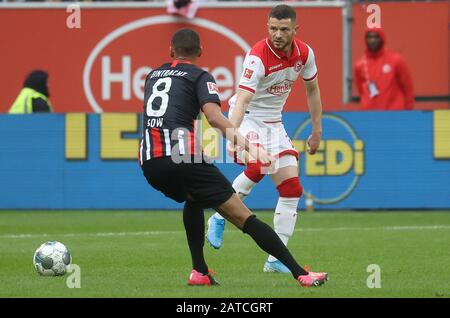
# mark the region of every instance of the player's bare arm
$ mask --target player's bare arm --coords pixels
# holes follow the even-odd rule
[[[202,108],[203,112],[211,126],[220,130],[223,135],[233,144],[241,147],[248,151],[251,156],[259,161],[263,164],[269,164],[275,160],[275,159],[268,154],[264,149],[257,147],[249,143],[249,141],[240,134],[237,129],[235,125],[233,125],[231,121],[224,116],[221,111],[217,104],[213,103],[206,103]]]
[[[320,94],[320,90],[317,77],[313,81],[304,81],[307,97],[307,102],[312,122],[312,132],[307,141],[309,147],[308,154],[315,154],[320,144],[322,133],[322,106]]]
[[[245,112],[248,106],[254,95],[253,93],[246,90],[240,89],[237,91],[236,104],[232,114],[230,118],[230,122],[236,127],[240,127],[241,123],[242,123]]]

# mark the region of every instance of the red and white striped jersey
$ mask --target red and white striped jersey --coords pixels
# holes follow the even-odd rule
[[[254,93],[254,95],[248,107],[249,115],[267,120],[281,120],[281,113],[291,90],[294,81],[301,75],[304,81],[310,81],[317,77],[317,69],[313,50],[305,43],[297,39],[293,40],[291,56],[287,57],[283,52],[275,48],[271,45],[270,40],[267,38],[260,41],[248,52],[244,61],[242,74],[239,84],[239,88]],[[236,99],[236,94],[229,101],[231,113],[233,109]]]

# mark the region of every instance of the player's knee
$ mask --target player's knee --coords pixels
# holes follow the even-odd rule
[[[289,179],[285,180],[279,185],[277,187],[278,192],[280,197],[295,198],[300,198],[302,194],[303,190],[298,177],[294,177]]]
[[[264,174],[261,174],[261,167],[262,167],[260,162],[252,162],[247,164],[247,168],[244,170],[244,174],[252,181],[256,183],[257,183],[263,179],[264,178]]]

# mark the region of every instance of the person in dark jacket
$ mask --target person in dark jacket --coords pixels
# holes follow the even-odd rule
[[[9,111],[10,114],[27,114],[41,112],[52,112],[52,107],[49,100],[48,79],[48,73],[41,70],[33,70],[27,77],[24,82],[23,87]]]

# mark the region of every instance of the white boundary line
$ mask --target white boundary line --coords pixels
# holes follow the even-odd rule
[[[13,239],[28,238],[51,237],[98,237],[143,236],[156,236],[163,235],[184,234],[184,231],[146,231],[142,232],[108,232],[86,233],[76,233],[54,234],[49,234],[45,233],[39,234],[10,234],[0,235],[0,239]],[[450,230],[450,225],[429,225],[425,226],[397,226],[375,227],[346,227],[324,228],[315,228],[303,229],[299,228],[294,231],[298,232],[314,232],[337,231],[400,231],[431,230]],[[225,232],[240,232],[237,230],[232,231],[228,230]]]
[[[36,3],[4,3],[0,2],[0,9],[65,9],[70,5],[78,4],[83,9],[127,9],[150,8],[166,8],[166,4],[164,0],[163,2],[147,2],[142,3],[138,2],[134,3],[106,2],[97,3],[95,2],[80,2],[52,3],[54,2]],[[232,1],[228,2],[210,2],[200,3],[199,8],[264,8],[273,7],[282,3],[275,1],[259,2],[247,2]],[[345,1],[316,1],[314,2],[288,2],[289,6],[296,7],[319,7],[340,8],[345,6]]]

